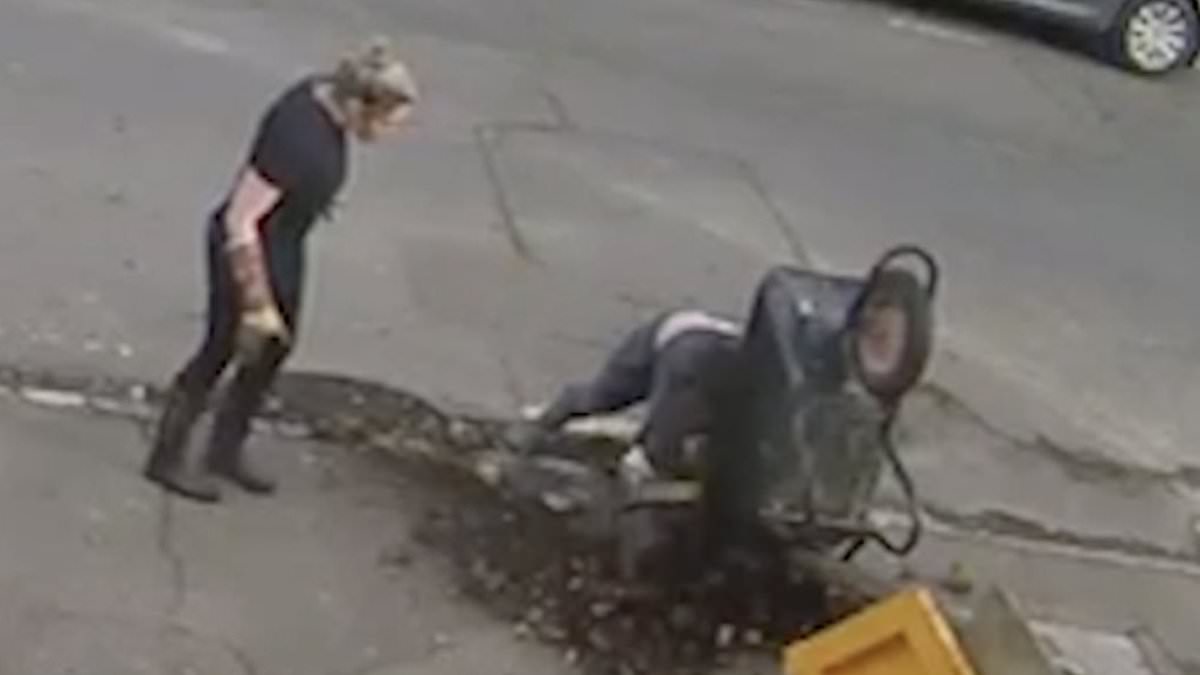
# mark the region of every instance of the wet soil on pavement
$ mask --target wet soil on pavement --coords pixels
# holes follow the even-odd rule
[[[585,672],[599,674],[704,672],[750,652],[777,659],[780,647],[857,608],[847,593],[817,583],[778,579],[749,567],[739,575],[707,569],[693,575],[681,574],[689,561],[665,559],[637,583],[623,582],[616,571],[614,534],[601,517],[579,517],[569,505],[546,497],[564,493],[541,477],[500,483],[480,476],[481,458],[507,455],[496,440],[501,427],[494,421],[454,418],[409,395],[332,378],[292,376],[281,383],[274,413],[287,424],[309,424],[314,434],[387,454],[388,464],[440,498],[421,516],[414,543],[444,557],[452,566],[461,592],[512,624],[515,634],[561,648],[565,660]],[[619,450],[612,441],[566,439],[558,454],[582,463],[607,461]],[[382,564],[404,564],[404,555]]]

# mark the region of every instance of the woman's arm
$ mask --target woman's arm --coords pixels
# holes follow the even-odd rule
[[[259,224],[280,199],[281,191],[251,166],[247,166],[242,172],[235,187],[225,215],[226,239],[226,252],[229,257],[235,282],[238,288],[243,310],[252,311],[272,306],[274,302],[259,234]]]

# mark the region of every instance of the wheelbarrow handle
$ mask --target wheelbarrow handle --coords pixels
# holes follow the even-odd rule
[[[931,253],[922,247],[911,244],[903,244],[886,251],[872,267],[868,278],[872,280],[884,269],[898,260],[906,257],[917,258],[925,268],[926,273],[925,284],[925,293],[931,301],[935,296],[939,288],[941,275],[939,266]]]

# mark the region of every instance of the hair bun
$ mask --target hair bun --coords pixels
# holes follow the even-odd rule
[[[385,36],[373,36],[366,43],[362,51],[361,58],[361,62],[371,68],[377,70],[383,70],[392,60],[392,48],[391,41]]]
[[[375,36],[366,41],[359,49],[343,58],[339,63],[333,78],[338,97],[342,100],[361,99],[389,96],[395,96],[414,101],[417,95],[416,86],[405,64],[394,55],[391,41],[385,36]]]

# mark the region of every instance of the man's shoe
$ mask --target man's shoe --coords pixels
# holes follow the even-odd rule
[[[219,486],[211,474],[179,468],[166,470],[153,466],[148,466],[143,473],[144,477],[170,493],[197,502],[209,504],[216,503],[222,499]]]
[[[540,453],[548,444],[552,433],[534,421],[521,421],[512,424],[504,430],[502,438],[503,442],[518,454],[527,455]]]

